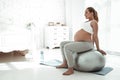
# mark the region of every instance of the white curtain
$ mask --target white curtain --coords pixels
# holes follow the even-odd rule
[[[120,30],[120,22],[119,21],[120,17],[120,13],[119,9],[120,5],[120,0],[111,0],[111,25],[110,23],[111,27],[110,25],[111,29],[110,40],[110,45],[111,45],[110,49],[113,51],[115,51],[120,52],[120,46],[119,48],[120,44],[120,36],[119,38]]]

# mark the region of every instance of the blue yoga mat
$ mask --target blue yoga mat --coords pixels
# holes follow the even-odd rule
[[[55,60],[45,61],[41,61],[40,64],[42,65],[51,66],[55,67],[61,64],[62,62],[58,60],[54,59]]]
[[[45,61],[41,61],[40,64],[42,65],[51,66],[55,67],[61,64],[62,62],[58,60],[54,59],[55,60]],[[111,67],[105,67],[101,70],[96,72],[90,72],[98,75],[106,76],[105,75],[109,73],[114,69]]]
[[[111,67],[104,67],[103,69],[97,72],[92,72],[99,75],[103,75],[103,76],[107,74],[113,70],[113,68]]]

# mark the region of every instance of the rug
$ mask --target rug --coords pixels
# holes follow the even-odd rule
[[[58,60],[54,59],[55,60],[45,61],[41,61],[40,64],[43,65],[55,67],[61,64],[62,62]],[[101,70],[96,72],[90,72],[98,75],[106,76],[105,75],[109,73],[114,69],[111,67],[105,67]]]

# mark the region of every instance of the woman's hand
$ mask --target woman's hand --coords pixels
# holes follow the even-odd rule
[[[104,55],[108,54],[106,52],[102,50],[97,50]]]

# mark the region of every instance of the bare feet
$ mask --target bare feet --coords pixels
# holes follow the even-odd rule
[[[68,68],[68,70],[67,71],[62,74],[64,75],[70,75],[74,73],[74,72],[73,68]]]
[[[61,65],[55,67],[58,68],[67,68],[69,67],[65,64],[61,64]]]

